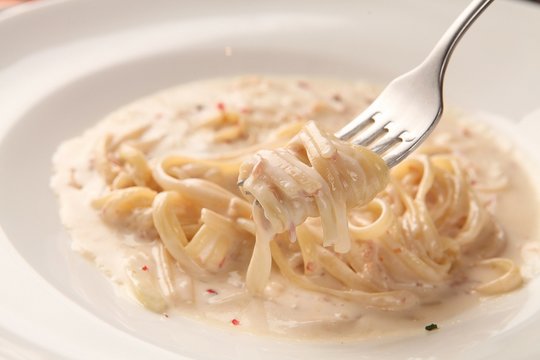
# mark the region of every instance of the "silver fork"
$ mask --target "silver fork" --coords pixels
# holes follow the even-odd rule
[[[417,67],[393,80],[366,110],[336,133],[336,137],[346,140],[351,140],[356,144],[366,146],[383,157],[389,167],[396,165],[420,145],[436,126],[443,112],[443,98],[442,89],[446,66],[454,48],[462,36],[481,13],[491,4],[493,0],[474,0],[459,16],[448,29],[425,60]]]

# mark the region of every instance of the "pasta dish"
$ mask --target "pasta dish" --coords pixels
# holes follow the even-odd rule
[[[345,329],[357,335],[384,333],[397,323],[408,329],[436,313],[443,322],[482,297],[506,293],[519,288],[524,280],[519,264],[517,234],[535,229],[519,224],[514,216],[498,205],[513,199],[526,202],[533,190],[514,155],[490,141],[490,132],[456,114],[448,116],[430,139],[410,157],[390,170],[379,156],[364,148],[335,138],[332,134],[367,106],[378,91],[370,85],[332,80],[246,76],[187,84],[138,101],[114,112],[81,136],[63,143],[55,155],[52,185],[60,200],[60,216],[72,236],[74,249],[94,261],[117,286],[152,311],[165,315],[188,314],[256,332],[315,337]]]

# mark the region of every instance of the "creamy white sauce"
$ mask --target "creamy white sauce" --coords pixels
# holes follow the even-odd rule
[[[59,197],[61,218],[72,237],[72,248],[90,260],[126,294],[130,294],[127,278],[131,271],[138,271],[147,264],[153,264],[157,240],[141,236],[106,225],[90,202],[104,193],[106,184],[93,167],[93,151],[100,138],[108,133],[119,134],[142,125],[150,126],[144,137],[158,142],[148,155],[153,157],[174,152],[195,155],[223,152],[263,142],[268,131],[297,118],[315,120],[326,130],[336,130],[360,112],[377,95],[374,88],[361,84],[349,84],[338,81],[294,78],[277,78],[265,79],[254,76],[230,80],[215,80],[185,85],[139,101],[117,111],[81,136],[63,143],[54,157],[55,174],[52,180],[52,187]],[[293,287],[274,269],[263,298],[251,297],[245,288],[244,277],[233,265],[230,273],[217,276],[206,282],[193,280],[175,268],[171,297],[176,305],[166,310],[170,322],[181,316],[191,316],[229,327],[233,318],[239,322],[236,327],[261,334],[282,335],[295,338],[350,339],[424,331],[424,326],[432,322],[448,321],[466,309],[475,306],[480,299],[471,291],[478,282],[495,275],[487,271],[472,271],[463,281],[430,303],[405,312],[387,312],[364,308],[355,303]],[[538,195],[516,150],[511,146],[500,146],[497,135],[483,125],[445,119],[429,140],[430,144],[450,143],[458,148],[472,175],[487,176],[494,185],[503,174],[510,180],[499,192],[478,189],[481,197],[503,226],[509,240],[503,256],[523,265],[523,273],[527,279],[540,272],[539,228],[534,219],[538,217]],[[214,130],[198,126],[219,112],[217,104],[251,112],[247,134],[233,142],[215,142]],[[151,266],[148,271],[159,271],[159,266]]]

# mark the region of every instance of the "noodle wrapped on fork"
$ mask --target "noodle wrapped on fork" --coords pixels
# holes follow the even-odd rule
[[[275,235],[289,230],[294,240],[295,227],[301,224],[309,217],[320,217],[322,226],[324,246],[333,246],[336,252],[345,253],[350,250],[351,244],[348,228],[347,209],[370,202],[388,183],[388,168],[382,159],[374,153],[364,148],[338,139],[331,135],[320,130],[313,122],[309,122],[289,143],[285,148],[259,151],[253,158],[243,163],[239,173],[239,183],[244,193],[254,198],[254,218],[257,228],[257,241],[247,277],[248,288],[256,292],[261,292],[270,274],[270,242]],[[255,265],[263,262],[265,267]]]

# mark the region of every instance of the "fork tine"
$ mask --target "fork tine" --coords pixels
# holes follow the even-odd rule
[[[380,155],[382,155],[397,144],[403,141],[400,137],[406,133],[406,131],[399,129],[390,129],[387,133],[374,144],[371,148],[372,151]]]
[[[375,123],[362,132],[354,139],[353,143],[358,145],[367,146],[389,131],[390,130],[385,127],[390,124],[390,121],[379,121],[375,120]]]
[[[418,143],[418,139],[407,139],[407,141],[403,140],[403,135],[399,138],[400,142],[396,145],[388,152],[382,156],[383,159],[389,167],[392,167],[398,163],[411,152]]]
[[[378,112],[371,106],[370,106],[365,110],[352,121],[346,125],[337,132],[336,131],[335,136],[343,140],[348,140],[364,128],[374,121],[373,118]]]

